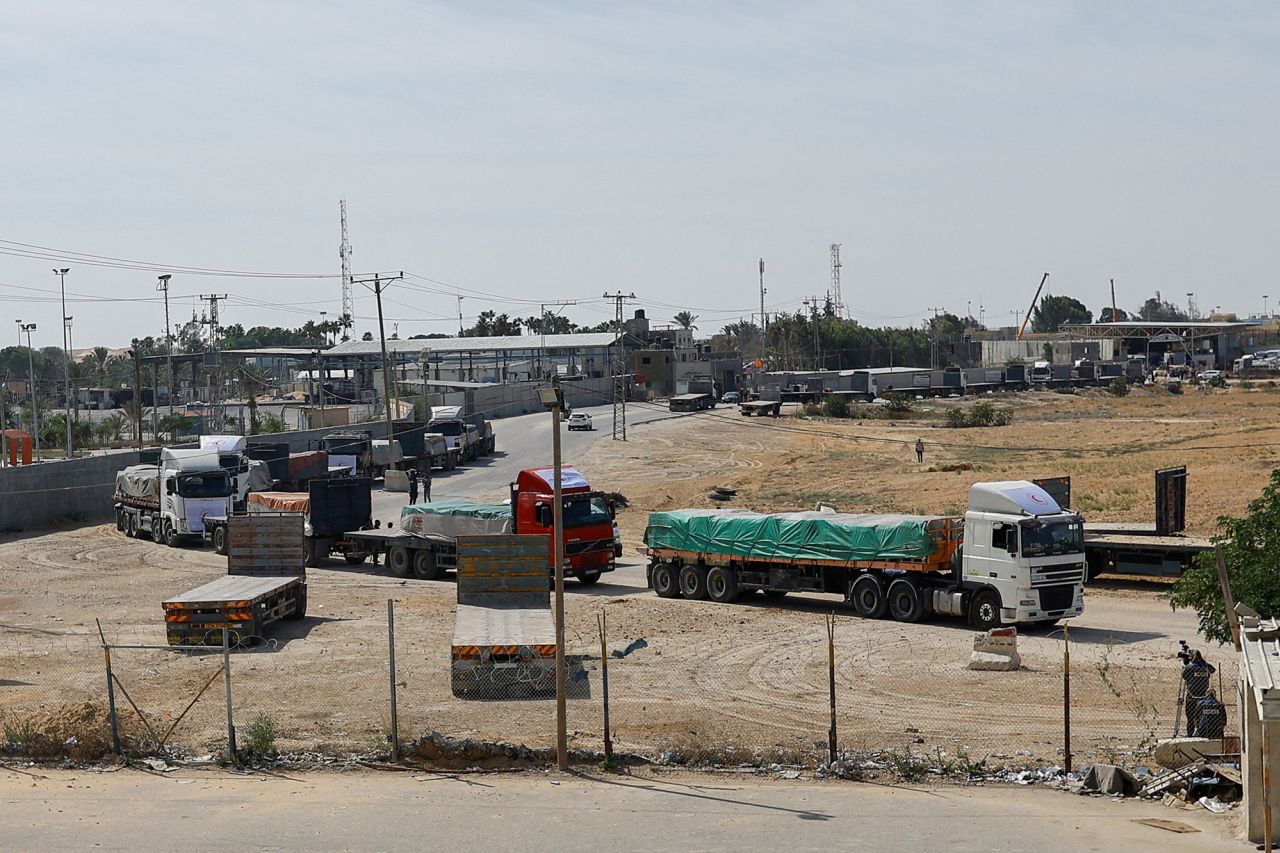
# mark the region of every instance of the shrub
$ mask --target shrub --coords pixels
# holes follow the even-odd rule
[[[994,413],[992,423],[993,426],[1007,426],[1011,424],[1012,420],[1012,409],[997,409]]]
[[[1211,378],[1205,382],[1206,386],[1217,388],[1224,388],[1227,384],[1225,379],[1219,376]],[[1251,383],[1248,385],[1244,384],[1249,380],[1241,380],[1239,384],[1243,387],[1250,387]]]
[[[892,414],[905,414],[914,411],[914,401],[910,395],[900,392],[895,392],[888,395],[885,409]]]
[[[967,418],[964,410],[958,408],[948,409],[945,416],[946,426],[952,428],[962,428],[967,426]]]
[[[1110,384],[1108,390],[1113,396],[1122,397],[1129,395],[1129,385],[1126,377],[1115,377]]]
[[[244,758],[249,761],[256,759],[270,760],[276,758],[278,754],[275,744],[277,733],[277,728],[274,718],[262,711],[254,720],[246,730],[242,753]]]
[[[995,408],[991,403],[984,401],[974,405],[971,409],[968,416],[968,424],[971,426],[980,427],[991,426],[994,420],[995,414]]]
[[[822,412],[826,417],[835,418],[848,418],[850,414],[850,408],[847,399],[843,396],[836,394],[831,394],[826,397],[822,404]]]
[[[1241,379],[1235,384],[1241,389],[1247,390],[1254,388],[1254,383],[1248,379]],[[1220,379],[1218,380],[1225,386],[1225,381]]]

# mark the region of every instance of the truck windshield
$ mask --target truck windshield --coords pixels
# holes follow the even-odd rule
[[[601,497],[596,496],[577,500],[567,499],[564,506],[564,521],[565,527],[581,527],[599,524],[610,524],[612,520],[605,500]]]
[[[224,471],[187,474],[179,477],[177,483],[177,493],[184,498],[212,498],[225,497],[231,494],[230,479]]]
[[[1021,534],[1022,556],[1029,557],[1083,553],[1083,542],[1082,525],[1077,522],[1061,522],[1034,527],[1022,527]]]
[[[430,432],[452,437],[456,437],[462,434],[464,426],[462,421],[433,421],[427,426]]]

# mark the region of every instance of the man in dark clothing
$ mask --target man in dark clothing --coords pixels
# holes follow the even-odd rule
[[[922,439],[918,438],[915,444],[915,450],[918,463],[922,463],[925,447]]]
[[[419,484],[417,471],[411,469],[408,473],[408,503],[411,505],[417,502]]]
[[[429,466],[424,474],[422,482],[426,502],[431,502],[432,474],[432,470]]]
[[[1184,667],[1181,676],[1185,684],[1185,706],[1187,714],[1187,736],[1194,736],[1198,726],[1200,713],[1200,701],[1209,695],[1212,675],[1216,672],[1216,668],[1203,659],[1202,654],[1198,651],[1194,651]]]

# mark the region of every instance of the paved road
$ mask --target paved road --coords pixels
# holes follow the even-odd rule
[[[435,472],[433,479],[433,498],[462,498],[486,500],[504,500],[508,486],[522,469],[552,465],[551,416],[544,412],[493,421],[497,450],[494,454],[463,465],[450,472]],[[595,441],[612,440],[612,406],[574,409],[593,415],[594,431],[569,431],[562,426],[562,453],[564,465],[572,465],[576,455]],[[630,404],[627,410],[628,428],[672,417],[681,417],[653,404]],[[375,492],[373,505],[375,519],[398,518],[400,509],[406,501],[404,493]]]
[[[109,850],[178,849],[224,851],[231,847],[264,850],[513,850],[546,851],[789,850],[946,851],[950,853],[1020,851],[1123,851],[1127,853],[1246,850],[1250,847],[1227,840],[1229,820],[1200,810],[1179,812],[1151,802],[1116,802],[1039,789],[998,787],[917,789],[850,783],[768,782],[747,778],[684,774],[666,782],[587,770],[584,774],[454,775],[423,772],[234,774],[223,771],[179,771],[165,775],[126,770],[105,774],[32,768],[0,771],[0,817],[6,850],[104,849]],[[1145,817],[1177,821],[1200,830],[1181,834],[1134,822]]]

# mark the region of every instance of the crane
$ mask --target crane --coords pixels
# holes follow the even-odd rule
[[[1016,340],[1023,340],[1027,324],[1031,319],[1032,313],[1049,275],[1047,271],[1043,276],[1017,334]]]

